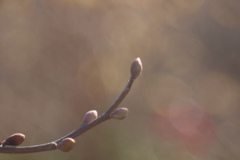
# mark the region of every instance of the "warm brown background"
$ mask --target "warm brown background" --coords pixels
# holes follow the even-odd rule
[[[109,121],[93,129],[77,139],[77,143],[74,149],[68,153],[57,151],[23,155],[14,155],[0,154],[0,160],[16,160],[68,160],[173,160],[219,160],[240,159],[240,117],[240,0],[101,0],[0,0],[0,112],[1,130],[0,134],[1,140],[14,132],[23,132],[27,137],[24,145],[43,143],[56,139],[72,130],[80,125],[82,117],[88,110],[97,109],[100,114],[112,103],[123,88],[129,76],[129,65],[134,58],[141,57],[144,66],[144,70],[140,78],[135,83],[131,92],[122,105],[131,109],[128,117],[122,121]]]

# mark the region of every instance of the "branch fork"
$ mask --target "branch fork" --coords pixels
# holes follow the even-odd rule
[[[10,136],[1,142],[0,143],[0,153],[18,154],[25,153],[31,153],[48,151],[55,150],[60,150],[64,152],[68,152],[69,151],[73,148],[75,144],[75,140],[73,140],[82,134],[103,122],[110,119],[116,119],[120,120],[125,118],[126,117],[128,113],[128,109],[126,108],[118,108],[121,102],[122,102],[129,92],[135,79],[141,74],[142,70],[142,64],[140,58],[136,58],[132,63],[130,69],[130,77],[125,87],[119,96],[114,102],[102,115],[98,117],[98,114],[96,110],[92,110],[87,112],[84,116],[82,120],[82,125],[78,128],[66,135],[54,141],[47,143],[37,145],[27,146],[19,146],[24,140],[25,139],[25,135],[21,133],[16,133]]]

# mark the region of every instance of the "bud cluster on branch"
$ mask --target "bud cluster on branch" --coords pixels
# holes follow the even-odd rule
[[[0,143],[0,153],[9,153],[13,154],[26,153],[31,153],[55,150],[57,149],[61,151],[66,152],[70,151],[74,146],[76,142],[75,139],[77,137],[94,127],[107,120],[112,119],[122,120],[123,119],[128,115],[128,109],[126,108],[117,108],[124,99],[130,90],[133,83],[136,78],[141,74],[142,70],[142,64],[140,58],[136,58],[132,63],[130,69],[130,78],[121,94],[119,96],[109,108],[100,116],[98,116],[98,114],[96,110],[91,110],[86,113],[83,118],[81,126],[68,134],[54,141],[48,143],[30,146],[20,146],[23,142],[25,138],[25,135],[21,133],[16,133],[10,136],[1,142]]]

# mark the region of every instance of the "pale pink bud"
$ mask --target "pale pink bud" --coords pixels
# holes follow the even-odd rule
[[[112,112],[110,116],[112,118],[120,120],[125,118],[128,114],[128,109],[126,108],[118,108]]]
[[[25,139],[25,135],[21,133],[16,133],[10,136],[5,140],[2,142],[2,146],[9,145],[13,146],[17,146],[21,144],[24,140]]]
[[[98,114],[96,110],[90,110],[92,111],[88,111],[84,116],[82,121],[82,125],[85,125],[95,120],[96,118],[97,120]]]
[[[141,59],[139,57],[137,58],[132,62],[130,70],[131,76],[132,79],[136,79],[141,73],[143,68],[142,65]]]
[[[57,144],[57,149],[58,149],[64,152],[68,152],[73,148],[75,144],[75,140],[71,138],[66,138],[64,139],[60,142]]]

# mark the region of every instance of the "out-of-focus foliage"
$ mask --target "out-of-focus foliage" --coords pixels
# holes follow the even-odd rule
[[[128,117],[122,121],[110,121],[95,128],[78,138],[74,149],[68,153],[63,153],[58,151],[23,155],[0,155],[0,159],[63,160],[93,159],[136,160],[157,160],[161,159],[170,160],[183,160],[202,159],[206,160],[231,159],[239,159],[240,137],[240,108],[240,78],[239,74],[240,62],[240,0],[118,0],[112,1],[80,0],[0,0],[0,90],[1,132],[0,137],[4,138],[16,132],[22,132],[27,136],[24,145],[42,143],[56,139],[79,126],[83,116],[88,111],[94,109],[101,113],[112,103],[123,88],[129,76],[129,68],[132,60],[141,56],[144,68],[142,75],[135,83],[132,91],[121,106],[129,108],[130,112]]]

